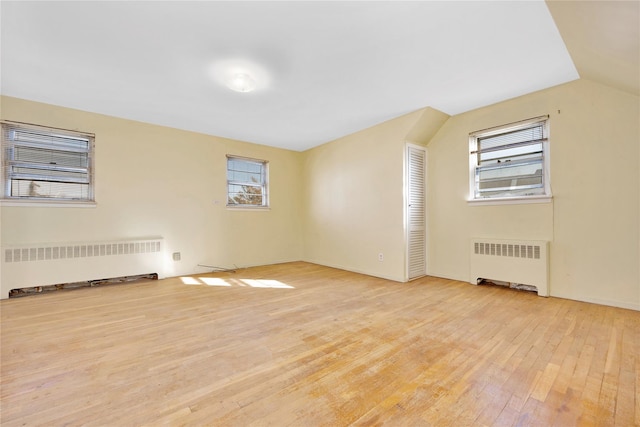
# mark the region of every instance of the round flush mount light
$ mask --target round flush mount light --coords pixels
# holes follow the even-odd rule
[[[255,91],[263,90],[269,87],[271,79],[270,74],[264,67],[254,61],[243,58],[231,58],[219,60],[209,65],[208,71],[210,78],[219,84],[237,92],[244,93]]]
[[[244,93],[253,91],[256,87],[256,82],[249,74],[245,73],[236,73],[229,78],[226,84],[230,89],[235,91]]]

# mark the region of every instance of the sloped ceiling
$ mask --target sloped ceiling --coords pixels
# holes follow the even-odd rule
[[[581,77],[599,82],[640,96],[640,1],[547,1],[550,11]]]
[[[615,16],[601,21],[598,17],[613,8],[630,8],[617,2],[569,2],[572,6],[541,1],[316,2],[60,2],[1,2],[1,94],[151,123],[301,151],[426,106],[452,115],[577,79],[580,75],[635,92],[633,73],[638,69],[638,20],[626,17],[621,25]],[[249,93],[232,92],[224,84],[229,70],[241,70],[254,76],[257,90]],[[617,61],[610,67],[600,65],[601,57],[614,54]],[[571,20],[576,11],[584,14],[584,23]]]

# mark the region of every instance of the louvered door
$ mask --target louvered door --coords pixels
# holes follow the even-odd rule
[[[407,151],[407,227],[407,264],[408,279],[416,278],[426,274],[426,239],[425,222],[426,218],[425,207],[425,181],[426,151],[421,148],[409,145]]]

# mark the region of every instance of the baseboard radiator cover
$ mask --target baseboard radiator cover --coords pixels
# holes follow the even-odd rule
[[[45,243],[22,245],[10,245],[2,247],[2,291],[1,298],[7,298],[10,290],[14,289],[106,279],[116,277],[132,276],[156,273],[159,277],[163,277],[162,237],[151,237],[105,241]]]
[[[549,296],[549,242],[540,240],[521,240],[472,238],[470,248],[470,283],[477,284],[483,279],[488,280],[493,280],[536,287],[539,296]]]

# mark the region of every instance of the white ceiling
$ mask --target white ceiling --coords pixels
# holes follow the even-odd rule
[[[531,1],[297,2],[58,2],[1,2],[1,93],[6,95],[262,144],[301,151],[398,116],[428,106],[452,115],[577,79],[579,75],[544,0]],[[219,82],[219,72],[227,67],[245,67],[255,76],[258,88],[252,93],[234,93]]]

